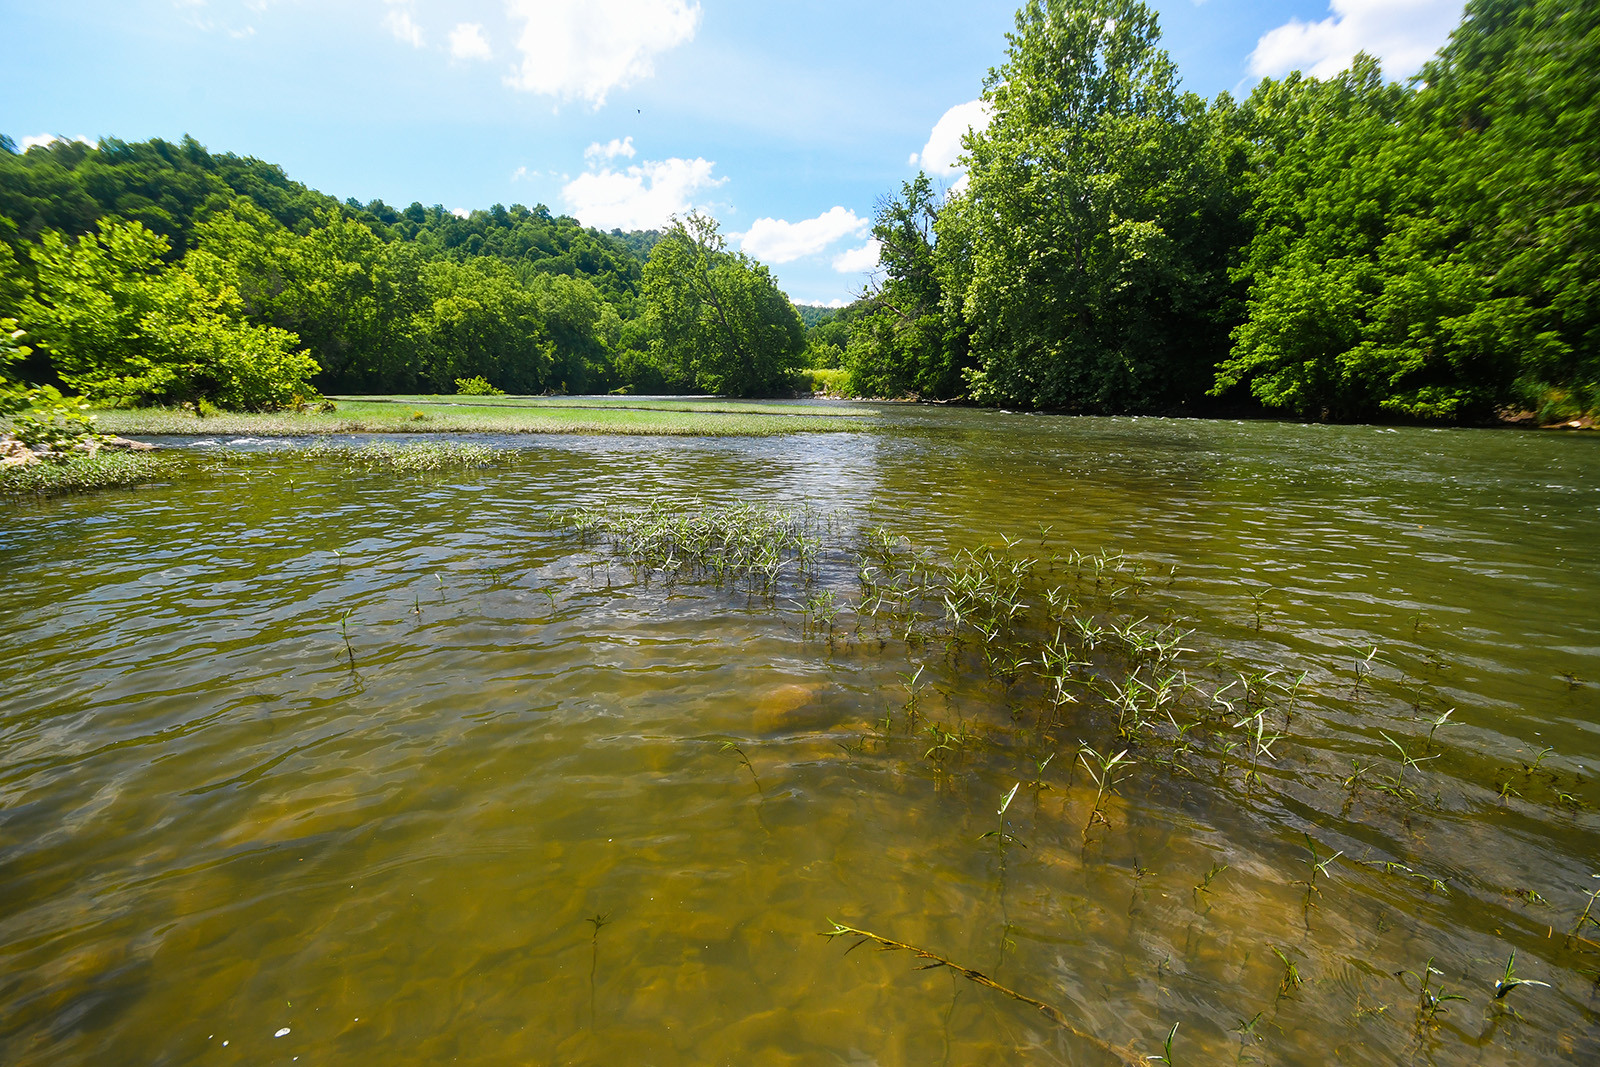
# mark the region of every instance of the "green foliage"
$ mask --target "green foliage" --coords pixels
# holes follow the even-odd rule
[[[481,376],[470,378],[459,378],[455,380],[457,395],[478,396],[505,396],[505,391],[496,387],[486,379]]]
[[[1592,250],[1600,245],[1595,207],[1600,176],[1592,155],[1577,147],[1600,118],[1600,5],[1481,0],[1412,89],[1385,83],[1374,60],[1363,56],[1339,79],[1263,81],[1245,107],[1254,171],[1261,175],[1250,214],[1254,231],[1239,275],[1251,283],[1246,321],[1235,330],[1233,352],[1218,370],[1215,393],[1242,386],[1263,403],[1305,416],[1350,419],[1397,415],[1428,420],[1482,420],[1504,405],[1544,395],[1555,382],[1592,395],[1600,336],[1600,278]]]
[[[90,413],[88,404],[80,399],[65,397],[55,387],[46,386],[26,391],[24,398],[27,405],[11,417],[11,434],[34,450],[66,450],[94,436],[94,416]]]
[[[799,371],[799,389],[803,392],[807,392],[835,397],[852,395],[848,383],[848,372],[841,368],[823,368],[811,367]]]
[[[903,184],[901,198],[880,204],[872,233],[880,244],[880,261],[885,277],[877,292],[865,297],[851,323],[851,333],[842,360],[849,373],[847,391],[858,396],[896,397],[906,395],[944,399],[960,394],[968,346],[968,336],[953,301],[947,298],[946,281],[961,270],[948,253],[960,247],[957,242],[934,242],[941,212],[927,175],[921,172],[913,182]]]
[[[647,312],[656,333],[650,349],[653,360],[669,380],[686,383],[713,393],[742,396],[770,394],[784,389],[794,371],[800,368],[805,333],[794,307],[775,285],[768,270],[745,255],[729,253],[713,219],[694,213],[675,223],[652,252],[643,277]]]
[[[81,400],[65,397],[54,387],[31,388],[13,378],[13,368],[31,354],[31,349],[21,343],[24,333],[13,318],[0,318],[0,417],[8,420],[10,433],[29,448],[59,450],[70,448],[93,435],[94,418]]]
[[[638,384],[659,379],[658,369],[637,357],[627,364],[641,380],[617,374],[616,357],[624,326],[637,318],[643,261],[660,234],[604,234],[541,207],[497,206],[464,217],[416,202],[402,212],[379,201],[342,203],[288,180],[278,167],[229,155],[213,155],[187,137],[181,144],[104,141],[99,148],[63,141],[0,158],[0,312],[20,313],[17,278],[32,286],[26,248],[53,231],[67,242],[93,233],[102,220],[133,220],[167,240],[159,255],[168,264],[182,263],[212,293],[235,289],[244,321],[293,333],[316,360],[318,385],[354,391],[448,389],[454,377],[482,374],[522,391],[607,389],[620,379]],[[24,256],[17,269],[13,248]]]
[[[25,409],[30,402],[27,389],[13,377],[13,367],[31,354],[31,349],[21,343],[25,334],[17,326],[16,320],[9,318],[0,318],[0,417],[10,416]]]
[[[795,309],[808,333],[819,326],[832,322],[838,317],[839,308],[803,304],[795,304]]]
[[[1212,135],[1227,113],[1214,117],[1198,97],[1177,93],[1174,67],[1161,49],[1155,14],[1135,0],[1030,0],[1019,13],[1005,63],[989,75],[984,94],[994,113],[987,131],[969,138],[970,188],[940,214],[939,241],[954,240],[971,251],[963,307],[978,367],[967,374],[973,399],[1043,408],[1110,411],[1166,407],[1197,394],[1225,349],[1225,324],[1217,320],[1228,303],[1227,266],[1236,216],[1229,171]]]
[[[447,392],[458,379],[480,378],[517,393],[716,391],[743,394],[784,391],[799,368],[846,371],[843,391],[1092,412],[1192,410],[1210,397],[1318,418],[1477,421],[1520,406],[1547,420],[1579,417],[1600,404],[1600,167],[1593,149],[1600,123],[1600,3],[1556,0],[1472,0],[1452,40],[1410,85],[1389,84],[1367,56],[1338,78],[1263,80],[1243,104],[1180,93],[1152,11],[1138,0],[1026,0],[983,94],[993,121],[965,143],[971,181],[940,198],[923,175],[879,206],[872,232],[882,248],[883,282],[848,309],[793,308],[760,264],[727,250],[712,221],[694,215],[665,231],[601,233],[539,207],[498,205],[460,217],[440,207],[333,201],[260,161],[210,153],[194,141],[63,143],[0,152],[0,314],[17,317],[35,340],[18,376],[64,384],[98,399],[271,407],[325,390]]]
[[[307,383],[317,366],[304,352],[295,351],[297,337],[281,329],[245,322],[238,293],[230,287],[209,288],[187,270],[162,264],[167,241],[138,223],[104,220],[95,234],[73,243],[50,231],[28,252],[37,278],[33,293],[22,301],[23,321],[40,346],[48,352],[60,380],[91,399],[115,403],[193,402],[203,398],[239,410],[266,410],[289,406],[315,391]]]

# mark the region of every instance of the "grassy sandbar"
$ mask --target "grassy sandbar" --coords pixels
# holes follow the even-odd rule
[[[703,436],[766,436],[804,432],[860,432],[872,421],[870,414],[817,413],[817,409],[794,405],[766,405],[689,401],[642,401],[629,398],[522,398],[388,397],[338,400],[338,411],[326,413],[219,413],[202,417],[176,407],[100,411],[97,428],[110,433],[145,435],[211,435],[318,436],[355,433],[528,433]]]

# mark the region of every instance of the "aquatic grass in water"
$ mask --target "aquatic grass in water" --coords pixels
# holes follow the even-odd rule
[[[504,463],[516,454],[514,450],[458,441],[434,442],[417,442],[400,445],[372,443],[359,448],[351,448],[324,441],[318,441],[298,452],[308,459],[339,462],[352,471],[434,472],[447,469],[484,467]]]
[[[1293,764],[1308,768],[1301,781],[1326,782],[1349,806],[1358,801],[1366,767],[1355,758],[1353,775],[1317,766],[1332,755],[1318,712],[1318,700],[1340,698],[1337,663],[1232,666],[1193,626],[1131,606],[1154,593],[1146,564],[1121,552],[1036,556],[1015,543],[955,550],[946,561],[883,528],[840,540],[828,517],[803,509],[785,511],[752,504],[682,509],[658,504],[646,508],[575,511],[553,516],[552,523],[650,573],[759,590],[775,605],[786,588],[802,636],[826,624],[843,640],[843,655],[907,656],[900,678],[902,731],[896,731],[893,712],[882,717],[876,757],[861,742],[836,745],[854,759],[894,759],[897,738],[926,737],[913,751],[940,781],[953,780],[976,745],[995,753],[1039,743],[1067,745],[1064,729],[1080,736],[1070,748],[1093,793],[1079,835],[1087,848],[1094,827],[1103,827],[1107,855],[1123,850],[1140,829],[1107,813],[1129,779],[1141,775],[1141,789],[1169,789],[1212,768],[1211,800],[1278,808],[1304,787],[1275,769]],[[1409,737],[1392,718],[1376,734],[1399,759],[1393,773],[1373,780],[1375,792],[1400,806],[1369,811],[1366,818],[1408,828],[1420,811],[1439,808],[1439,790],[1426,781],[1431,763],[1444,756],[1442,728],[1454,725],[1453,709],[1424,719]],[[1298,889],[1307,935],[1311,908],[1328,887],[1337,860],[1399,876],[1436,899],[1450,899],[1444,881],[1393,859],[1348,856],[1346,846],[1326,850],[1305,830],[1304,877],[1284,876]],[[975,725],[956,706],[953,719],[925,721],[918,703],[930,665],[938,668],[946,701],[969,688],[974,671],[989,678],[1011,714]],[[1005,819],[1022,784],[1020,774],[999,807],[999,824],[981,835],[995,838],[1001,881],[999,928],[1002,946],[1010,945],[1017,920],[1008,916],[1008,845],[1021,843]],[[1281,963],[1276,1000],[1300,1001],[1309,989],[1299,957],[1314,958],[1315,944],[1265,946]],[[1421,976],[1418,1032],[1432,1035],[1447,1004],[1461,996],[1438,988],[1432,960]],[[1376,650],[1359,657],[1354,697],[1376,702],[1381,683]],[[1214,880],[1231,865],[1213,862],[1191,886],[1195,913],[1208,915]],[[942,643],[944,658],[917,663],[914,650]],[[1029,756],[1039,788],[1053,753]],[[1538,775],[1547,752],[1524,764],[1524,780]],[[1342,893],[1360,892],[1360,885],[1341,881]],[[882,948],[900,944],[868,933]]]
[[[93,455],[73,455],[65,460],[41,462],[24,467],[0,468],[0,497],[50,496],[128,486],[175,477],[185,469],[183,463],[164,457],[102,449]]]
[[[570,510],[549,515],[549,525],[574,531],[587,542],[608,544],[614,555],[672,578],[707,578],[719,583],[726,581],[747,583],[751,589],[775,594],[781,577],[790,572],[802,584],[810,579],[823,544],[818,533],[828,524],[826,514],[808,509],[777,509],[753,503],[716,508],[681,508],[659,503],[641,510],[611,508]],[[829,622],[835,613],[829,605]]]

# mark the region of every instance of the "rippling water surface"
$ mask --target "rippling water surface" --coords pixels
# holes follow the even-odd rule
[[[743,440],[519,438],[507,463],[446,474],[354,473],[284,451],[197,469],[173,482],[0,510],[0,1063],[916,1064],[1117,1062],[1105,1045],[1158,1054],[1174,1022],[1176,1063],[1591,1063],[1600,1058],[1600,922],[1577,924],[1600,871],[1600,442],[1528,433],[1040,417],[888,408],[873,432]],[[1128,746],[1135,764],[1092,819],[1096,791],[1080,746],[1110,753],[1107,700],[1090,693],[1048,717],[1030,664],[1011,681],[984,673],[973,646],[854,616],[854,569],[839,564],[821,575],[845,607],[832,640],[807,627],[796,589],[772,596],[634,569],[545,521],[551,509],[665,502],[688,510],[743,500],[825,509],[838,560],[880,524],[937,559],[989,542],[1069,581],[1071,550],[1120,550],[1152,574],[1117,610],[1188,629],[1185,678],[1306,677],[1249,778],[1248,734],[1212,708],[1194,759],[1183,756],[1188,706],[1161,735]],[[817,937],[834,920],[925,948],[1059,1009],[1088,1041],[1023,1003],[902,954]],[[1494,994],[1514,949],[1516,976],[1546,982]],[[919,706],[908,710],[906,678],[921,666]]]

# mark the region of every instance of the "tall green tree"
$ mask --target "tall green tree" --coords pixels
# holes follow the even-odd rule
[[[935,230],[941,209],[926,173],[919,173],[916,179],[903,185],[900,197],[881,202],[875,215],[873,237],[879,244],[883,282],[859,304],[844,357],[850,393],[861,396],[898,396],[910,394],[929,399],[949,399],[965,389],[962,377],[968,346],[967,332],[955,302],[948,297],[946,281],[953,267],[936,243]]]
[[[297,349],[298,339],[290,332],[244,322],[238,293],[229,287],[210,288],[185,269],[164,264],[167,241],[140,224],[107,219],[98,224],[97,233],[74,242],[48,230],[30,252],[36,280],[32,292],[21,301],[21,322],[32,340],[47,352],[61,381],[91,399],[120,403],[168,403],[206,399],[227,407],[256,411],[284,407],[315,393],[308,380],[317,368],[313,359]]]
[[[1253,126],[1257,183],[1250,220],[1255,230],[1239,275],[1251,285],[1246,318],[1217,377],[1217,392],[1246,388],[1260,402],[1311,417],[1477,421],[1564,383],[1594,403],[1600,339],[1600,211],[1600,3],[1474,1],[1448,45],[1409,88],[1385,82],[1375,61],[1363,55],[1341,77],[1324,82],[1295,77],[1258,86],[1246,108]]]
[[[994,111],[987,129],[969,139],[970,185],[959,206],[942,214],[970,249],[970,277],[961,296],[978,368],[968,374],[974,399],[1043,408],[1106,411],[1167,407],[1203,394],[1214,362],[1226,351],[1229,255],[1237,243],[1235,185],[1212,146],[1206,103],[1192,94],[1179,95],[1173,64],[1160,48],[1156,15],[1136,0],[1029,0],[1018,14],[1005,61],[986,81],[984,97]]]
[[[744,396],[771,394],[785,389],[800,366],[804,347],[804,328],[789,299],[776,287],[767,268],[742,253],[729,253],[714,219],[693,212],[685,218],[676,220],[652,252],[644,273],[644,299],[656,335],[651,347],[652,358],[669,378],[713,393]]]

